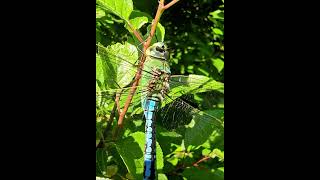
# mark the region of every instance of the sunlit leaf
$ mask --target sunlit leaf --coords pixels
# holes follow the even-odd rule
[[[215,149],[210,153],[210,157],[214,158],[217,157],[221,160],[219,161],[224,161],[224,152],[219,149]]]
[[[224,67],[224,61],[219,58],[214,59],[212,61],[214,66],[217,68],[218,72],[221,72]]]
[[[129,21],[132,26],[133,29],[137,30],[141,28],[144,24],[148,22],[148,18],[146,17],[135,17],[134,19],[130,19]],[[132,32],[132,30],[126,23],[125,27],[131,32]]]
[[[145,134],[142,132],[135,132],[126,138],[121,140],[116,143],[116,147],[128,170],[136,179],[142,179],[143,174],[144,162],[144,155],[143,157],[145,138]],[[157,166],[157,170],[160,172],[163,167],[163,156],[161,148],[159,144],[157,142],[156,152]]]
[[[109,178],[97,177],[96,176],[96,180],[109,180]]]
[[[164,41],[165,32],[165,28],[160,24],[162,23],[158,23],[156,29],[155,34],[151,42],[151,44],[162,41]],[[145,40],[150,34],[151,30],[151,23],[147,28],[147,32],[144,36]]]
[[[209,149],[203,149],[202,151],[202,155],[207,156],[211,153],[211,150]]]
[[[224,17],[224,12],[221,10],[217,10],[215,11],[210,13],[210,16],[211,14],[212,18],[217,19],[222,19],[223,21]]]
[[[101,73],[102,73],[106,76],[104,77],[106,84],[107,84],[114,88],[119,87],[123,87],[129,84],[132,80],[134,76],[135,72],[133,71],[128,71],[126,67],[137,62],[138,58],[138,53],[137,49],[134,45],[127,43],[123,44],[117,43],[117,44],[109,46],[106,48],[101,45],[99,45],[99,53],[98,53],[101,60],[97,59],[100,61],[103,61],[104,69],[103,67],[104,72],[101,72],[101,68],[99,68],[97,72],[101,77]],[[127,60],[125,61],[121,60],[123,59]]]
[[[96,7],[96,18],[100,18],[104,16],[105,16],[105,14],[104,10],[100,9],[102,8]]]
[[[100,55],[96,54],[96,87],[100,89],[104,89],[105,85],[104,82],[105,84],[105,79],[107,76],[105,69],[105,65],[103,61],[102,60]]]
[[[223,31],[222,30],[217,28],[214,28],[212,29],[215,34],[219,35],[223,35]]]
[[[128,21],[129,19],[129,17],[133,9],[133,5],[132,0],[97,0],[96,2],[100,7],[113,13],[124,20]]]
[[[167,176],[165,174],[159,173],[158,176],[158,180],[168,180]]]

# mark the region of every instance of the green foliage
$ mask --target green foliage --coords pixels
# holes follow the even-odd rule
[[[192,0],[190,1],[182,1],[165,12],[161,21],[164,27],[166,27],[166,40],[169,47],[173,47],[173,52],[171,57],[172,61],[172,70],[174,74],[199,74],[208,76],[223,82],[223,74],[224,50],[223,48],[224,44],[223,35],[216,35],[213,31],[213,29],[218,32],[223,33],[224,31],[223,26],[224,22],[223,15],[223,2],[219,0]],[[213,12],[216,16],[211,16]]]
[[[103,89],[107,89],[107,86],[114,88],[119,87],[123,87],[129,84],[134,74],[127,71],[126,66],[130,63],[135,64],[138,58],[138,52],[135,46],[128,43],[123,44],[118,43],[110,47],[106,48],[98,44],[99,51],[102,53],[97,54],[96,60],[96,65],[97,71],[96,76],[97,82],[101,84],[100,88],[101,87],[105,87]],[[120,59],[126,59],[121,64],[117,63],[113,63],[113,62],[122,60]],[[113,56],[116,54],[118,56]]]
[[[131,0],[112,1],[110,1],[112,0],[97,0],[97,4],[103,9],[111,12],[118,16],[122,19],[126,21],[130,20],[129,19],[129,17],[133,9],[133,4]]]
[[[204,112],[211,115],[210,118],[202,118],[202,112],[198,113],[192,120],[192,121],[187,127],[185,135],[185,144],[188,148],[189,145],[198,146],[204,143],[219,124],[216,124],[217,119],[219,122],[220,120],[223,116],[223,110],[217,109],[213,110],[209,110],[205,111]]]
[[[186,93],[191,94],[187,101],[202,111],[196,111],[190,121],[173,130],[166,127],[161,123],[157,124],[157,167],[158,179],[209,179],[220,180],[224,179],[224,79],[224,2],[219,0],[181,0],[164,12],[156,29],[156,33],[151,42],[165,41],[170,49],[170,61],[172,74],[190,75],[191,79],[182,79],[190,85],[179,85],[171,87],[169,95],[173,99],[169,99],[162,103],[163,107],[169,106],[175,98],[184,97]],[[119,88],[126,88],[132,80],[135,74],[128,70],[129,65],[135,66],[141,52],[139,48],[140,43],[132,31],[135,30],[140,33],[144,40],[149,35],[152,21],[156,11],[158,0],[101,0],[97,0],[96,5],[96,41],[98,53],[96,55],[96,87],[97,91],[96,116],[96,146],[99,146],[96,151],[96,173],[97,179],[142,179],[143,169],[143,159],[145,138],[144,131],[144,123],[142,119],[142,110],[139,96],[135,96],[126,116],[123,130],[118,132],[117,125],[118,113],[113,113],[115,102],[111,95],[117,92]],[[120,106],[124,106],[125,96],[120,98]],[[99,142],[103,139],[104,144],[100,146]],[[123,92],[130,92],[126,89]],[[157,121],[161,121],[162,116]]]
[[[145,137],[143,132],[136,132],[131,134],[127,137],[117,142],[116,145],[118,151],[126,166],[130,174],[137,179],[143,179],[144,158],[143,154],[144,148],[144,143]],[[156,153],[157,163],[157,171],[161,173],[163,166],[163,154],[159,144],[157,143]]]

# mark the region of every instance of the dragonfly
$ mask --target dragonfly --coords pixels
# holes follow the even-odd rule
[[[172,75],[170,69],[168,48],[164,42],[156,42],[145,51],[146,59],[143,66],[140,83],[135,94],[130,94],[130,85],[137,70],[138,66],[139,53],[134,45],[127,44],[125,45],[119,44],[106,48],[102,45],[98,43],[98,55],[105,68],[100,71],[107,77],[108,77],[97,83],[97,95],[99,107],[105,106],[105,104],[110,104],[111,96],[114,96],[115,103],[113,108],[109,110],[114,112],[116,108],[119,114],[124,104],[124,100],[121,101],[119,97],[132,95],[133,99],[131,103],[133,107],[139,107],[131,114],[143,114],[145,121],[145,139],[144,162],[144,167],[143,176],[145,180],[156,179],[156,118],[158,112],[163,113],[163,120],[168,121],[170,125],[175,124],[174,121],[183,121],[189,117],[196,117],[200,121],[205,121],[212,123],[216,126],[223,126],[223,121],[219,118],[201,111],[188,103],[188,102],[181,97],[189,93],[198,93],[215,90],[223,93],[223,84],[215,81],[209,78],[197,75]],[[167,116],[166,111],[171,108],[174,109],[172,114]]]

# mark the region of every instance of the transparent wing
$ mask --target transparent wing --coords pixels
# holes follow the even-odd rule
[[[135,46],[128,43],[124,45],[117,43],[117,44],[109,47],[105,47],[97,43],[98,51],[96,56],[97,62],[97,74],[101,76],[106,76],[105,81],[113,88],[122,88],[126,86],[132,82],[134,76],[137,71],[139,59],[138,56],[138,51]],[[189,87],[193,86],[196,87],[203,84],[204,81],[209,81],[209,78],[206,79],[201,76],[194,75],[188,76],[177,75],[173,75],[171,78],[171,86],[175,87],[176,86],[185,86],[187,83]],[[142,76],[146,78],[151,78],[153,73],[143,70],[142,70],[143,72]],[[152,69],[152,66],[147,68]],[[148,67],[145,64],[144,67]]]
[[[99,83],[99,86],[112,88],[122,88],[128,86],[132,80],[138,69],[139,59],[138,52],[137,48],[133,45],[126,43],[123,45],[119,43],[111,46],[105,47],[100,44],[97,44],[96,64],[97,76],[96,78]],[[152,74],[149,72],[143,70],[143,76],[146,77],[151,78]]]
[[[207,93],[214,91],[221,93],[224,92],[224,84],[204,76],[196,75],[182,76],[184,75],[172,75],[170,79],[170,90],[163,102],[158,114],[160,123],[169,129],[177,129],[177,128],[190,126],[190,122],[194,124],[194,128],[198,130],[199,133],[207,131],[208,127],[223,128],[223,115],[220,114],[221,110],[215,109],[208,111],[204,110],[200,111],[197,106],[197,103],[193,103],[192,98],[195,94]],[[130,94],[130,85],[137,70],[138,59],[138,52],[136,47],[127,43],[123,45],[118,43],[117,44],[106,48],[98,44],[97,63],[97,91],[96,95],[97,101],[97,109],[104,109],[104,111],[110,112],[114,106],[116,98],[120,96],[119,101],[119,108],[122,109],[127,98]],[[145,94],[144,87],[139,86],[133,95],[133,99],[129,110],[129,114],[142,114],[143,112],[141,105],[141,95]],[[151,77],[151,73],[144,71],[143,76]]]
[[[220,82],[218,82],[212,79],[205,76],[197,75],[191,75],[187,76],[181,75],[172,75],[170,79],[170,91],[169,96],[173,98],[181,96],[184,94],[190,93],[194,94],[195,93],[200,93],[210,91],[214,91],[212,90],[218,91],[222,93],[224,92],[224,84]]]
[[[130,92],[131,87],[126,88],[112,89],[101,91],[97,91],[96,94],[96,103],[97,109],[99,109],[105,113],[110,113],[113,109],[114,105],[116,104],[118,112],[123,109],[125,103],[129,95],[131,95],[131,90]],[[127,113],[132,114],[142,114],[143,111],[141,107],[141,95],[143,95],[147,93],[141,88],[143,87],[138,86],[137,89],[134,94],[132,94],[133,98],[131,102]]]

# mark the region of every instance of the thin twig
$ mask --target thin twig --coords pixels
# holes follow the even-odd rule
[[[155,33],[156,28],[161,16],[164,11],[164,0],[162,0],[161,2],[160,0],[158,7],[155,18],[154,19],[152,23],[152,25],[150,33],[146,42],[144,45],[144,53],[150,45],[151,43],[151,41]]]
[[[131,102],[134,94],[136,90],[138,85],[141,78],[142,68],[138,68],[138,70],[135,76],[135,81],[133,83],[131,88],[130,89],[130,94],[128,96],[123,109],[120,115],[119,116],[118,124],[119,128],[122,128],[123,126],[123,121],[125,114],[126,113]],[[145,56],[146,55],[142,54],[140,64],[139,62],[139,67],[143,67],[143,64],[145,60]]]
[[[167,9],[179,1],[180,0],[172,0],[172,1],[164,6],[164,9]]]
[[[119,114],[118,124],[119,128],[122,128],[123,126],[123,121],[125,114],[126,113],[134,95],[141,78],[142,71],[146,57],[145,55],[147,48],[149,48],[152,39],[155,33],[157,25],[163,12],[174,4],[180,0],[173,0],[172,2],[168,3],[166,9],[164,5],[164,0],[159,0],[159,3],[155,18],[154,19],[152,23],[151,30],[146,42],[144,43],[142,56],[141,56],[138,69],[136,74],[135,76],[135,80],[130,90],[130,95],[128,96],[123,109],[120,115]],[[140,35],[134,35],[141,41],[139,38]],[[143,43],[143,42],[144,41],[140,42]]]
[[[212,158],[208,156],[206,156],[204,157],[191,165],[195,166],[193,167],[198,167],[199,165],[198,164],[204,161],[207,161],[205,160]]]
[[[136,29],[134,29],[134,28],[128,20],[127,23],[130,28],[133,32],[133,33],[138,40],[141,42],[139,43],[143,43],[144,41],[142,38],[142,37]]]

